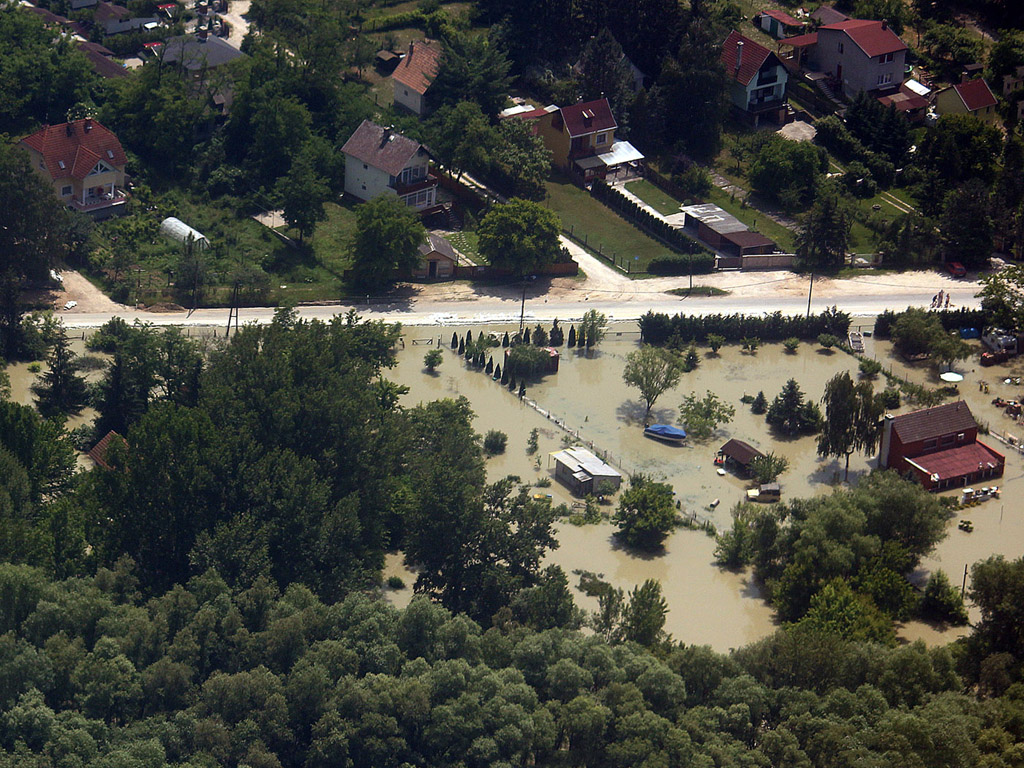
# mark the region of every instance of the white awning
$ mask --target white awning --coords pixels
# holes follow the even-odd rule
[[[931,93],[931,89],[930,89],[914,79],[908,79],[903,85],[914,93],[919,96],[926,97]]]
[[[645,159],[643,154],[627,141],[618,141],[613,143],[610,151],[577,160],[575,165],[584,170],[588,170],[603,167],[614,167],[626,163]]]

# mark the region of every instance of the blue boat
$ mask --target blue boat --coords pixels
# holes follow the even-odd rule
[[[680,444],[686,437],[686,433],[683,429],[664,424],[656,424],[645,427],[644,432],[645,435],[652,438],[675,444]]]

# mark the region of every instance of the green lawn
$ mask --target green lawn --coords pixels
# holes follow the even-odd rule
[[[681,203],[653,184],[645,179],[634,181],[625,185],[626,189],[661,214],[665,216],[679,213]]]
[[[720,207],[733,215],[750,228],[772,239],[784,252],[792,253],[795,247],[795,233],[788,229],[778,224],[756,209],[743,206],[739,200],[731,199],[729,195],[717,187],[713,187],[707,201]]]
[[[614,257],[618,263],[628,262],[631,269],[645,269],[652,258],[675,256],[674,252],[646,235],[607,207],[592,198],[587,191],[574,185],[563,176],[554,176],[546,182],[547,195],[546,204],[559,215],[566,230],[571,230],[574,236],[583,241],[592,249],[610,257]]]
[[[452,245],[462,254],[469,258],[475,263],[479,265],[484,265],[488,264],[488,260],[480,254],[478,246],[478,236],[476,232],[470,231],[459,231],[451,233],[447,236]]]

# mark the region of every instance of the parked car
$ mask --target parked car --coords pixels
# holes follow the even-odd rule
[[[965,267],[959,262],[947,262],[946,266],[949,273],[953,276],[958,278],[965,277],[967,273]]]

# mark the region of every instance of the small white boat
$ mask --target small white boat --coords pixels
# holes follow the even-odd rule
[[[716,499],[712,501],[709,505],[709,509],[715,509],[720,503],[720,499],[716,498]]]
[[[725,476],[727,473],[725,469],[720,467],[716,469],[718,476]]]

